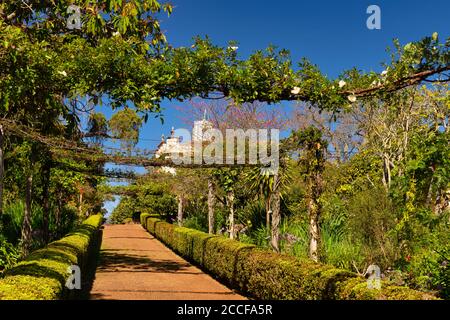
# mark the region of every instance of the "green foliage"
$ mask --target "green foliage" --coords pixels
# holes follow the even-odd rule
[[[321,238],[322,251],[324,256],[322,260],[327,263],[346,270],[352,270],[356,264],[356,266],[361,266],[364,259],[362,252],[362,245],[358,242],[348,236],[337,236],[332,230],[322,227],[321,231],[322,240]]]
[[[207,218],[205,214],[202,215],[190,216],[183,221],[183,225],[184,227],[206,232],[208,231],[207,224]]]
[[[33,252],[27,258],[5,272],[4,277],[0,281],[0,300],[53,300],[65,298],[69,294],[65,288],[65,283],[69,275],[67,270],[70,265],[78,265],[84,273],[86,272],[87,260],[93,249],[99,249],[92,246],[94,239],[97,235],[98,230],[103,221],[102,215],[96,215],[90,217],[76,230],[60,240],[51,243],[45,248]]]
[[[87,135],[91,137],[94,143],[99,144],[102,139],[103,138],[107,135],[108,129],[108,123],[104,114],[97,112],[93,112],[89,115],[88,124]]]
[[[320,225],[321,235],[321,253],[320,260],[324,263],[332,265],[336,267],[348,270],[353,270],[355,265],[359,267],[363,265],[365,256],[363,255],[361,243],[347,233],[346,218],[338,215],[333,217],[324,217]],[[300,219],[293,217],[291,219],[283,221],[281,228],[281,235],[291,235],[295,237],[295,242],[290,242],[284,239],[282,243],[283,252],[294,256],[301,260],[308,259],[309,241],[308,221],[304,219]]]
[[[266,212],[264,204],[261,199],[256,201],[250,201],[241,209],[237,211],[237,221],[247,226],[248,226],[248,234],[251,238],[254,232],[257,233],[260,227],[265,227]]]
[[[438,291],[442,298],[446,299],[450,298],[450,246],[449,219],[450,212],[448,212],[442,217],[431,219],[431,224],[432,232],[422,233],[421,237],[415,240],[415,246],[414,253],[410,258],[410,263],[407,264],[406,270],[407,274],[406,279],[412,285],[422,290]]]
[[[14,245],[10,243],[0,234],[0,274],[6,269],[7,269],[11,267],[16,264],[20,256],[20,252],[19,251]]]
[[[138,143],[140,128],[143,121],[136,113],[133,109],[126,108],[122,110],[115,113],[110,119],[108,124],[113,136],[121,141],[126,149],[129,150]]]
[[[295,71],[288,52],[271,47],[257,51],[245,60],[241,60],[233,48],[216,46],[208,39],[196,39],[193,47],[174,48],[166,44],[156,15],[161,12],[172,13],[172,6],[152,0],[68,1],[28,1],[26,6],[19,1],[7,0],[0,3],[0,115],[51,137],[66,137],[82,145],[79,115],[80,97],[88,96],[86,101],[98,105],[105,96],[113,109],[127,107],[114,115],[109,123],[114,135],[125,139],[128,155],[136,143],[142,121],[137,112],[143,111],[145,121],[151,111],[160,117],[162,99],[187,99],[195,96],[206,97],[218,91],[238,104],[256,100],[274,103],[284,100],[303,100],[322,110],[339,111],[356,109],[355,118],[368,114],[364,121],[369,122],[374,118],[373,126],[358,125],[358,134],[362,133],[366,142],[352,159],[342,166],[326,163],[327,142],[317,128],[299,131],[292,135],[295,151],[302,149],[298,178],[309,176],[309,181],[294,186],[285,200],[284,216],[304,214],[307,200],[313,200],[317,217],[323,205],[326,216],[322,219],[324,260],[348,268],[351,259],[359,260],[360,245],[365,260],[388,266],[401,263],[405,253],[423,255],[418,248],[418,239],[431,237],[436,231],[432,225],[424,225],[425,209],[441,214],[442,200],[450,182],[448,132],[444,133],[443,123],[448,120],[448,93],[421,104],[441,110],[434,113],[421,109],[407,110],[399,101],[411,94],[409,90],[393,93],[400,88],[417,84],[449,70],[450,39],[440,43],[438,34],[403,46],[397,41],[385,74],[363,73],[356,68],[346,71],[336,79],[329,79],[314,65],[304,58]],[[12,137],[7,136],[5,157],[5,198],[10,207],[5,207],[10,224],[4,224],[7,237],[17,241],[21,222],[18,218],[23,210],[17,199],[24,199],[26,178],[33,173],[33,225],[39,229],[44,214],[59,215],[70,223],[80,194],[87,189],[85,202],[79,204],[80,212],[96,212],[102,197],[95,191],[100,180],[75,172],[85,170],[101,174],[102,162],[91,163],[53,157],[49,147],[35,142],[36,137]],[[162,213],[170,220],[177,209],[174,194],[188,197],[186,178],[173,190],[166,184],[138,183],[127,190],[135,195],[125,195],[111,218],[118,223],[127,221],[139,212]],[[233,204],[240,222],[251,221],[249,242],[261,243],[263,231],[258,211],[246,206],[260,196],[255,193],[270,191],[270,179],[256,181],[265,190],[244,190],[239,169],[223,169],[216,176],[222,191],[235,193]],[[187,210],[187,225],[205,228],[203,211],[204,199],[195,193]],[[69,30],[66,24],[69,4],[80,5],[83,23],[81,30]],[[437,270],[438,258],[432,258],[432,262],[418,263],[433,280],[434,285],[441,286],[444,278]],[[90,133],[106,131],[106,118],[94,113],[89,122]],[[300,255],[307,237],[303,223],[290,232],[304,239],[291,248]],[[394,206],[378,187],[382,170],[385,187],[394,201]],[[170,228],[161,226],[157,229],[169,243],[174,236]],[[226,224],[224,210],[219,207],[216,222],[218,229]],[[50,190],[46,190],[45,168],[51,165]],[[348,296],[368,293],[350,286]],[[340,196],[327,202],[321,193]],[[402,118],[408,118],[408,123],[394,127]],[[329,187],[322,189],[322,172]],[[357,243],[350,240],[342,234],[344,229]],[[407,115],[418,115],[411,124]],[[27,278],[20,279],[18,285],[26,285]],[[44,211],[44,202],[50,205]]]
[[[5,205],[3,213],[1,217],[3,227],[1,231],[2,235],[10,242],[16,244],[20,238],[20,235],[23,221],[24,205],[22,201],[16,201]]]
[[[239,60],[235,51],[227,47],[214,46],[208,39],[197,39],[191,48],[171,48],[165,42],[159,27],[159,20],[152,16],[164,8],[171,13],[171,5],[161,5],[156,1],[127,2],[125,6],[118,6],[119,1],[110,1],[111,6],[100,6],[97,2],[75,1],[82,9],[84,23],[80,31],[73,31],[66,28],[68,3],[51,4],[33,3],[33,10],[41,19],[31,19],[32,10],[17,7],[14,1],[8,1],[1,6],[0,34],[1,52],[1,70],[17,70],[6,75],[0,85],[0,104],[4,110],[22,108],[23,97],[32,97],[32,104],[45,106],[47,111],[61,111],[65,116],[69,116],[66,108],[57,97],[62,96],[73,101],[77,96],[92,95],[98,97],[108,94],[112,107],[121,107],[132,101],[138,110],[160,113],[160,102],[165,98],[182,100],[197,96],[207,96],[218,89],[238,103],[257,100],[273,103],[283,100],[306,100],[323,109],[340,110],[349,104],[348,97],[366,89],[371,94],[383,93],[401,86],[409,76],[420,71],[445,69],[449,60],[448,45],[429,37],[415,43],[404,52],[400,50],[393,58],[386,79],[373,72],[364,74],[355,69],[345,72],[335,80],[328,79],[318,68],[305,59],[299,63],[299,71],[294,71],[288,52],[271,47],[255,52],[246,60]],[[411,57],[411,50],[416,54],[425,54],[424,60],[418,65]],[[382,88],[373,88],[373,81],[382,81]],[[347,85],[339,89],[338,82],[345,79]],[[10,69],[11,65],[20,65],[22,68]],[[13,19],[6,18],[15,13]]]
[[[111,223],[123,223],[126,218],[131,218],[134,213],[162,214],[169,220],[175,216],[177,209],[177,202],[175,196],[171,194],[169,187],[166,181],[160,181],[151,177],[150,177],[136,181],[136,183],[129,186],[126,189],[129,194],[122,196],[119,205],[114,210],[111,216]]]
[[[1,230],[1,235],[5,237],[9,242],[15,245],[18,245],[21,235],[25,204],[20,200],[5,205],[3,213],[0,218],[3,223],[3,227]],[[68,206],[63,206],[61,214],[61,220],[58,227],[56,224],[55,217],[51,214],[49,224],[49,231],[52,239],[56,239],[59,234],[65,234],[72,230],[78,221],[77,212],[75,208]],[[45,245],[42,238],[43,222],[43,208],[38,204],[36,203],[32,205],[31,224],[32,230],[40,232],[33,237],[33,242],[31,247],[36,249]]]
[[[68,8],[71,4],[79,6],[82,14],[82,24],[80,32],[74,32],[75,35],[78,34],[88,37],[92,40],[110,37],[116,31],[120,32],[121,36],[126,37],[138,37],[143,40],[148,37],[152,37],[156,40],[163,41],[164,39],[159,27],[159,23],[157,20],[149,19],[145,22],[144,17],[148,17],[151,13],[157,13],[163,11],[171,14],[173,7],[169,4],[161,5],[158,1],[146,0],[130,1],[124,2],[121,0],[111,0],[106,3],[99,1],[93,1],[87,2],[83,0],[76,0],[74,1],[62,1],[49,3],[45,2],[35,1],[29,3],[30,7],[21,5],[14,1],[3,1],[0,7],[1,11],[1,18],[6,20],[13,25],[26,26],[27,32],[37,38],[41,39],[56,34],[67,34],[71,32],[67,27],[67,20],[71,14]],[[37,15],[40,19],[35,19]],[[45,11],[46,15],[42,15]]]
[[[261,250],[254,246],[245,244],[218,236],[211,235],[195,230],[175,226],[154,218],[145,216],[142,220],[145,228],[171,248],[186,258],[196,263],[231,286],[238,289],[256,299],[288,299],[292,300],[321,299],[435,299],[435,297],[403,287],[394,286],[383,281],[382,290],[368,289],[365,280],[348,271],[337,269],[329,265],[318,264],[308,260],[301,261],[291,257]]]
[[[213,175],[217,181],[218,184],[222,187],[225,192],[230,192],[235,190],[236,186],[236,185],[242,173],[242,169],[241,171],[240,168],[231,168],[233,169],[223,168],[225,169],[220,169],[214,170]]]
[[[393,263],[397,258],[398,250],[396,238],[392,235],[392,231],[395,225],[395,208],[385,192],[380,188],[370,188],[356,193],[349,203],[348,209],[349,213],[348,222],[348,228],[350,235],[356,242],[364,246],[364,252],[366,265],[377,264],[384,270],[393,265]]]

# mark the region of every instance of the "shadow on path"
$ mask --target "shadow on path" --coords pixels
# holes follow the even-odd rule
[[[166,272],[171,273],[186,270],[189,268],[190,264],[184,261],[160,260],[154,260],[145,256],[128,253],[120,253],[124,251],[113,251],[105,250],[101,252],[99,271],[103,272],[124,271],[128,272],[133,271],[149,271]]]

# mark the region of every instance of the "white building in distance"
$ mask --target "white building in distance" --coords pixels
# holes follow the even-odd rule
[[[194,122],[194,126],[192,132],[192,140],[188,141],[182,141],[181,137],[175,136],[175,130],[172,126],[171,134],[170,137],[166,139],[164,135],[162,135],[162,140],[159,144],[155,153],[155,157],[159,158],[164,155],[167,159],[170,159],[170,154],[175,153],[186,153],[192,151],[192,143],[200,141],[208,141],[212,140],[203,134],[208,130],[213,128],[212,123],[206,119],[206,111],[205,116],[203,120],[197,121]],[[172,174],[172,175],[176,175],[176,169],[172,167],[161,167],[161,171]]]

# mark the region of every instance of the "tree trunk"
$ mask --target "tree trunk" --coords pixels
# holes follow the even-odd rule
[[[0,216],[2,215],[3,211],[3,186],[4,168],[4,149],[3,151],[4,145],[4,133],[2,125],[0,125]]]
[[[281,219],[280,208],[280,196],[278,176],[274,176],[274,188],[272,198],[273,196],[272,207],[272,216],[271,239],[271,246],[275,252],[280,252],[280,234],[279,227]]]
[[[43,211],[43,236],[45,243],[49,243],[49,217],[50,213],[49,198],[49,193],[50,175],[51,169],[50,164],[48,161],[44,164],[43,173],[43,192],[42,197],[43,197],[42,201]]]
[[[227,194],[227,203],[229,210],[229,233],[230,239],[235,239],[235,235],[234,216],[234,191],[228,191]]]
[[[387,193],[390,189],[391,185],[391,166],[389,157],[385,154],[384,156],[383,154],[383,179],[382,181],[386,191]]]
[[[318,216],[317,209],[314,207],[316,206],[313,200],[311,199],[308,206],[310,223],[309,229],[310,237],[310,244],[309,253],[310,257],[313,261],[318,262],[319,260],[319,244],[320,238],[318,222]]]
[[[214,222],[215,224],[214,217],[214,208],[215,204],[214,191],[214,185],[212,181],[208,179],[208,230],[209,234],[214,234]]]
[[[271,206],[271,195],[269,194],[266,199],[265,203],[266,219],[266,227],[267,233],[268,235],[271,229],[271,213],[272,215]]]
[[[184,202],[184,198],[182,196],[178,196],[178,212],[177,217],[178,225],[181,226],[182,226],[183,218]]]
[[[82,209],[83,193],[81,190],[79,193],[79,200],[78,211],[79,217],[83,217],[84,219],[84,217]]]
[[[432,196],[433,190],[434,176],[432,176],[428,188],[426,199],[426,206],[433,210],[432,205]]]
[[[319,260],[320,233],[319,226],[319,219],[321,212],[321,207],[319,202],[319,198],[321,194],[321,174],[316,174],[309,178],[310,181],[308,183],[309,187],[308,204],[308,214],[310,222],[309,225],[310,242],[309,255],[313,261],[318,262]]]
[[[61,225],[62,207],[63,207],[62,202],[62,191],[60,191],[58,192],[57,201],[57,208],[55,214],[55,233],[56,239],[60,239],[59,238],[61,234]]]
[[[33,178],[32,169],[32,165],[30,165],[30,170],[28,174],[26,185],[26,194],[25,205],[24,218],[22,228],[22,255],[26,257],[29,253],[31,246],[32,239],[31,234],[32,234],[31,221],[31,217],[32,211],[31,207],[32,197],[32,182]]]

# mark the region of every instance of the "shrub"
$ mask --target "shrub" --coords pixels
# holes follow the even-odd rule
[[[347,271],[336,269],[331,266],[318,264],[308,260],[303,261],[287,256],[273,253],[261,250],[253,250],[239,256],[237,268],[237,274],[241,281],[243,290],[251,293],[261,299],[294,300],[328,299],[333,298],[333,286],[338,280],[353,277],[352,273]]]
[[[72,265],[78,265],[84,274],[85,273],[89,258],[97,246],[94,246],[96,238],[99,228],[103,221],[102,215],[96,215],[90,217],[82,223],[80,227],[60,240],[51,243],[45,248],[33,252],[24,260],[5,272],[5,277],[0,280],[0,300],[49,300],[60,299],[69,297],[69,292],[65,288],[65,283],[68,276],[68,267]]]
[[[222,279],[232,286],[240,282],[240,279],[236,278],[235,272],[238,261],[238,254],[243,250],[255,248],[255,246],[243,243],[222,237],[216,237],[211,237],[204,242],[204,254],[203,265],[208,271]]]
[[[17,261],[20,255],[20,253],[18,249],[12,244],[2,237],[1,233],[0,235],[0,273],[14,265]]]
[[[21,199],[5,204],[4,210],[2,215],[0,215],[0,223],[3,227],[1,232],[8,242],[14,245],[18,245],[21,238],[21,232],[23,220],[24,208],[25,204]],[[66,204],[62,208],[60,225],[57,228],[54,214],[49,214],[49,232],[52,240],[58,239],[63,235],[67,233],[74,228],[78,218],[78,209]],[[33,204],[33,207],[31,217],[32,230],[43,230],[43,208],[38,204]],[[38,249],[45,245],[44,241],[42,235],[33,237],[32,246],[33,249]]]
[[[361,244],[364,258],[368,264],[376,263],[384,270],[393,266],[400,252],[400,246],[397,242],[397,238],[392,236],[392,232],[388,232],[394,229],[396,223],[395,218],[396,209],[392,202],[384,190],[379,187],[373,188],[365,189],[355,194],[349,204],[349,214],[348,225],[350,233],[350,237],[354,240],[353,242]]]
[[[12,245],[17,245],[20,238],[23,219],[24,205],[23,201],[19,200],[18,201],[7,203],[4,206],[3,212],[0,216],[2,228],[1,232],[8,242],[14,244]]]
[[[204,217],[202,218],[198,216],[190,216],[183,221],[183,226],[187,228],[193,229],[206,232],[208,231],[208,225],[205,226],[205,219]],[[206,217],[208,216],[206,215],[205,215]]]
[[[147,219],[151,218],[155,219],[159,219],[161,217],[160,215],[144,213],[141,213],[139,219],[142,226],[146,227],[147,221]]]
[[[292,257],[263,250],[251,245],[232,240],[219,236],[211,235],[198,231],[173,225],[145,215],[141,220],[146,229],[175,251],[187,259],[194,262],[211,274],[220,279],[231,287],[236,288],[247,295],[257,299],[293,299],[297,300],[314,299],[436,299],[434,296],[404,287],[395,286],[387,282],[382,282],[382,290],[369,289],[364,278],[358,277],[355,273],[339,269],[329,265],[318,264],[310,260],[299,260]]]
[[[447,230],[442,230],[439,232],[437,231],[427,238],[427,244],[411,257],[411,262],[408,268],[412,277],[411,284],[422,290],[437,290],[442,298],[450,300],[450,235]]]

